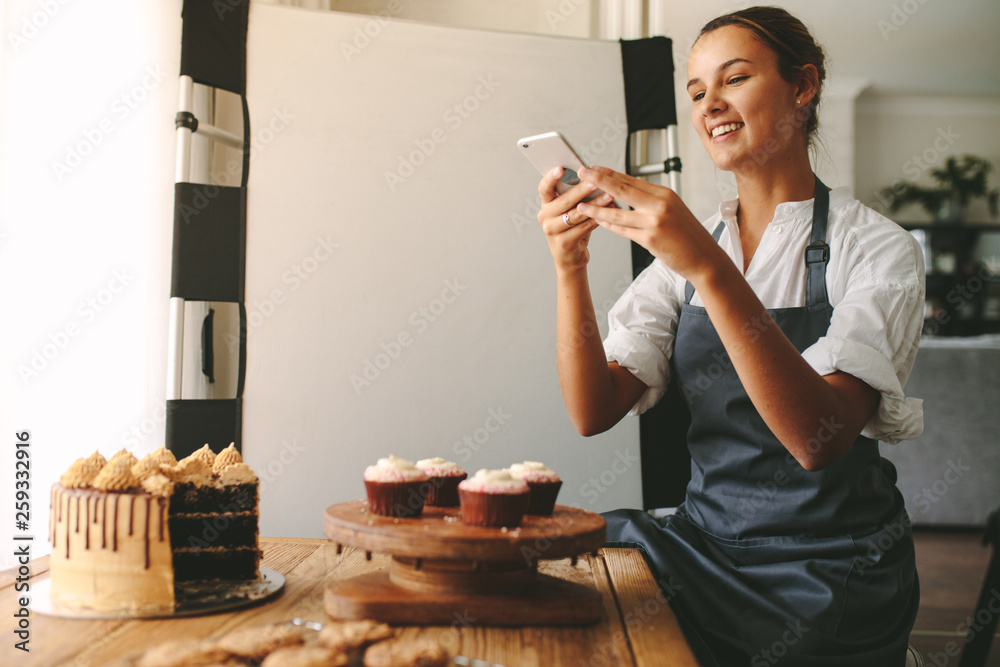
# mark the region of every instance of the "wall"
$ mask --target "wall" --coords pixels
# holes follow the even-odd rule
[[[990,177],[992,188],[1000,184],[1000,97],[960,97],[871,95],[861,97],[857,110],[857,193],[860,200],[883,212],[887,209],[888,200],[878,195],[879,190],[902,179],[929,185],[933,182],[928,172],[929,168],[942,166],[947,156],[971,153],[991,160],[995,167]],[[920,206],[911,205],[890,216],[897,220],[914,221],[930,220],[930,216]],[[990,221],[985,201],[980,200],[972,203],[966,219],[985,222]]]

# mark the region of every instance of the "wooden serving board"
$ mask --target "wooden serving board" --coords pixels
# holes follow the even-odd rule
[[[578,625],[596,622],[602,615],[601,595],[591,588],[536,572],[539,560],[571,558],[599,549],[605,541],[605,521],[599,514],[559,505],[550,517],[526,515],[519,527],[502,529],[466,525],[461,521],[459,508],[425,507],[421,517],[405,519],[370,514],[366,501],[353,501],[328,507],[324,517],[324,533],[337,544],[393,555],[388,569],[329,585],[324,598],[325,609],[332,617],[350,619],[372,618],[391,623],[414,624],[450,624],[463,615],[475,617],[481,623],[496,625]]]

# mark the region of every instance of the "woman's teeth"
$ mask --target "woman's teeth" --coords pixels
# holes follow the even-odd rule
[[[714,138],[730,132],[734,131],[743,127],[745,125],[742,123],[733,123],[725,125],[719,126],[712,130],[711,136]]]

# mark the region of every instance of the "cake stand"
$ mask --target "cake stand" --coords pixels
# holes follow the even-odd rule
[[[551,517],[526,515],[517,528],[488,528],[463,524],[459,508],[425,507],[421,517],[406,519],[380,516],[368,512],[367,501],[359,500],[332,505],[324,513],[324,534],[338,545],[338,554],[344,544],[370,552],[391,554],[390,568],[332,583],[325,592],[324,608],[331,617],[343,619],[371,619],[400,624],[452,624],[467,618],[486,625],[583,625],[598,621],[602,612],[601,596],[594,588],[537,572],[539,560],[572,558],[574,566],[578,555],[598,550],[605,542],[605,521],[600,515],[580,509],[557,505]]]

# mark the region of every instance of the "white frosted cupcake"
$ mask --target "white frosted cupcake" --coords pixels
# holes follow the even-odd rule
[[[438,457],[416,461],[416,467],[423,471],[429,478],[429,484],[426,496],[426,504],[430,506],[449,507],[459,506],[458,484],[468,477],[467,473],[455,463]]]
[[[527,513],[533,515],[551,515],[554,509],[556,499],[563,482],[558,474],[541,463],[534,461],[525,461],[522,463],[514,464],[508,469],[512,478],[524,480],[528,485],[531,492],[531,497]]]
[[[474,525],[497,527],[514,527],[519,525],[529,503],[530,493],[527,483],[522,480],[513,479],[507,471],[480,469],[474,476],[459,483],[458,487],[460,498],[463,522]]]
[[[389,457],[379,459],[375,465],[366,467],[364,478],[370,511],[374,514],[405,518],[417,517],[422,513],[428,484],[428,476],[410,461],[390,455]]]

